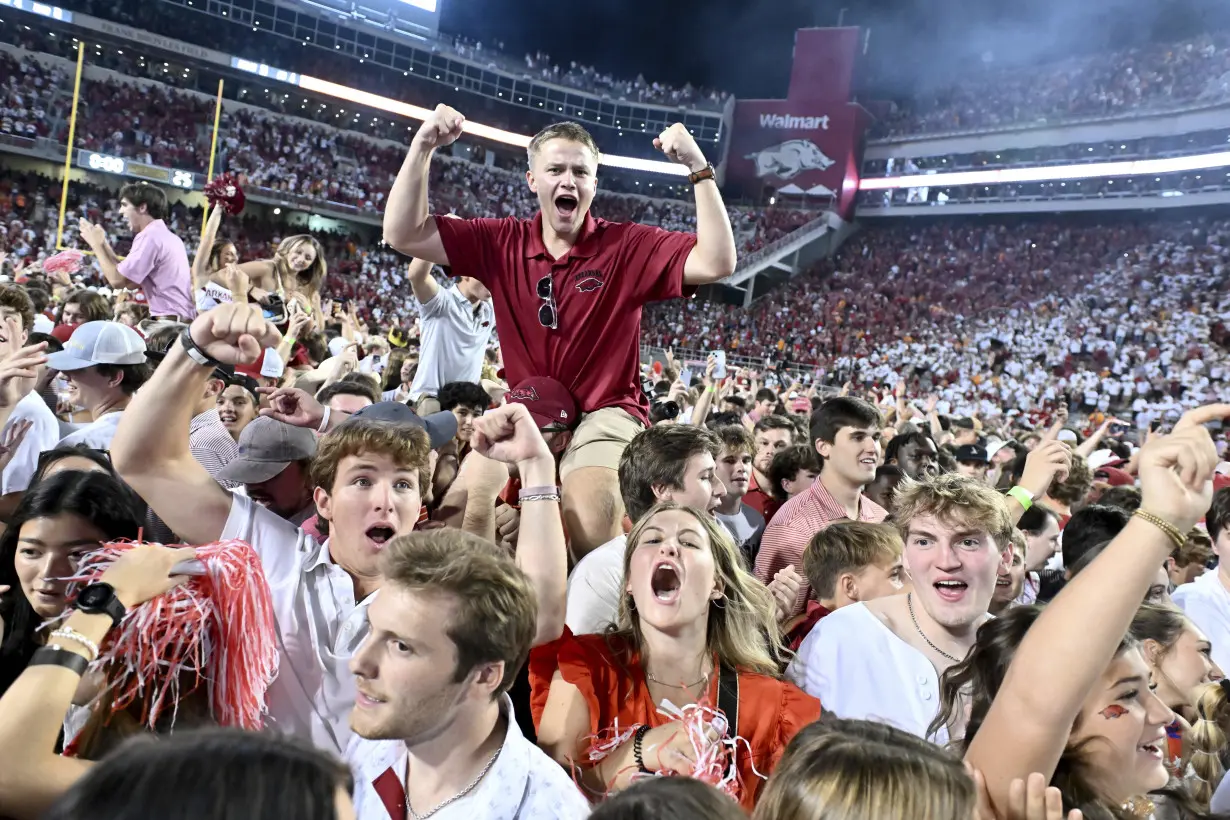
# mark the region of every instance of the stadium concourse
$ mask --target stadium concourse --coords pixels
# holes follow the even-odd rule
[[[1221,31],[1084,54],[1014,72],[976,66],[909,98],[874,103],[852,70],[867,41],[856,28],[799,29],[786,98],[769,100],[713,89],[718,72],[676,83],[646,49],[619,63],[595,40],[593,60],[552,60],[567,47],[545,28],[521,53],[505,10],[483,36],[406,30],[440,3],[73,0],[66,6],[7,3],[0,12],[0,819],[356,820],[1223,820],[1230,817],[1230,684],[1230,363],[1230,163],[1219,153],[1230,133],[1230,41]],[[678,0],[671,13],[698,16],[723,3]],[[696,65],[731,59],[694,42]],[[590,11],[536,0],[575,23]],[[647,21],[662,9],[626,0]]]

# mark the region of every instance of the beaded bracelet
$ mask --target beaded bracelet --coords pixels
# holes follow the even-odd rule
[[[1139,508],[1133,515],[1142,519],[1162,530],[1178,549],[1182,549],[1186,544],[1186,536],[1176,526],[1156,515]]]

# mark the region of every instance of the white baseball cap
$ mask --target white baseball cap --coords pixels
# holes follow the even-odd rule
[[[122,323],[110,321],[91,321],[78,326],[62,350],[48,355],[48,366],[60,372],[79,370],[102,364],[113,365],[132,365],[146,362],[146,345],[141,336],[132,328]]]

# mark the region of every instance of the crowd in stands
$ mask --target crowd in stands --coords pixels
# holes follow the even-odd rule
[[[285,69],[343,81],[354,73],[355,58],[325,53],[313,48],[306,52],[299,43],[270,33],[254,32],[251,26],[233,25],[214,17],[204,18],[186,5],[160,1],[145,7],[136,15],[128,7],[110,0],[73,0],[66,7],[177,39],[220,50],[250,59],[258,59]],[[642,75],[632,79],[623,79],[576,62],[561,67],[542,51],[527,55],[521,60],[500,51],[496,45],[445,35],[427,46],[434,53],[453,54],[521,78],[537,79],[578,89],[602,98],[629,102],[720,110],[728,97],[727,93],[686,84],[678,87],[646,80]],[[422,38],[397,41],[399,45],[422,47]]]
[[[990,412],[999,407],[1025,412],[1070,399],[1075,406],[1132,413],[1144,424],[1164,414],[1170,415],[1230,390],[1230,361],[1225,344],[1230,317],[1230,222],[1162,220],[1094,224],[1029,221],[938,222],[884,226],[872,223],[845,243],[839,253],[745,309],[695,300],[661,303],[645,315],[645,342],[653,348],[722,349],[774,368],[790,364],[826,383],[885,387],[904,379],[921,395],[936,395],[956,413]]]
[[[1060,62],[1027,68],[983,66],[965,72],[950,84],[917,95],[909,100],[898,100],[873,124],[872,136],[892,138],[918,134],[1059,123],[1066,120],[1121,116],[1143,111],[1225,100],[1230,93],[1230,34],[1213,31],[1181,42],[1157,43],[1087,56],[1071,57]]]

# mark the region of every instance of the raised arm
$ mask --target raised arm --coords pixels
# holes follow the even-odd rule
[[[137,394],[123,414],[111,446],[112,461],[121,476],[174,532],[193,544],[211,543],[221,536],[230,512],[232,497],[195,459],[189,450],[189,429],[195,403],[214,369],[214,364],[200,364],[186,352],[182,341],[176,342],[150,381]],[[262,348],[276,345],[281,335],[264,319],[258,304],[225,304],[197,317],[189,328],[190,337],[203,354],[227,365],[255,362]]]
[[[408,276],[416,299],[421,305],[429,302],[439,293],[440,287],[431,274],[433,265],[430,261],[422,259],[415,259],[410,264],[408,270]]]
[[[435,149],[452,144],[461,136],[465,119],[459,112],[441,103],[417,131],[389,194],[383,221],[384,239],[393,248],[409,256],[447,266],[449,261],[429,207],[428,196],[428,183],[430,163]]]
[[[211,272],[208,268],[209,259],[219,230],[224,210],[222,204],[217,204],[211,211],[191,266],[192,283],[194,291],[202,289],[209,280]]]
[[[139,287],[138,283],[127,278],[119,269],[119,259],[107,241],[104,229],[83,218],[78,221],[80,234],[95,255],[102,273],[109,286],[116,288],[135,289]]]
[[[513,403],[498,408],[475,420],[475,431],[471,443],[474,451],[490,459],[517,466],[523,489],[540,498],[522,498],[521,532],[516,557],[517,564],[530,578],[538,599],[538,622],[533,646],[537,646],[555,640],[563,633],[567,586],[567,557],[554,458],[528,410],[521,404]]]
[[[984,774],[991,799],[1001,811],[1007,806],[1011,781],[1038,771],[1050,781],[1085,698],[1113,657],[1156,573],[1175,546],[1165,530],[1137,515],[1090,565],[1068,583],[1028,630],[1009,667],[1005,679],[966,755],[967,763]],[[1188,413],[1171,434],[1143,447],[1141,459],[1142,510],[1169,523],[1181,533],[1187,533],[1209,508],[1212,493],[1211,478],[1219,459],[1204,423],[1230,415],[1230,405],[1212,405]],[[1054,658],[1068,659],[1055,665]]]
[[[694,184],[697,227],[697,243],[686,260],[684,271],[684,282],[689,285],[700,285],[716,283],[729,277],[734,273],[737,262],[737,251],[731,223],[715,179],[707,179]],[[693,173],[704,170],[709,162],[684,124],[675,123],[662,132],[653,144],[672,161],[684,165]]]

